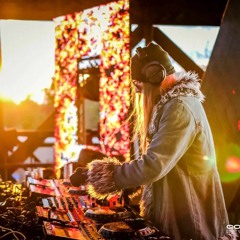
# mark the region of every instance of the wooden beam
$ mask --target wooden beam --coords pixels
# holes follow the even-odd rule
[[[131,32],[130,37],[131,41],[130,42],[130,49],[132,50],[143,38],[143,28],[142,30],[141,26],[142,25],[138,26],[135,30]]]
[[[174,0],[170,1],[162,0],[130,0],[130,4],[131,22],[134,24],[141,24],[149,19],[149,15],[151,19],[152,24],[185,25],[204,25],[219,26],[221,21],[222,16],[227,0],[219,0],[215,1],[203,0]],[[0,19],[31,20],[51,20],[57,17],[77,12],[114,1],[112,0],[49,0],[0,0]],[[145,10],[147,8],[149,8],[150,15]]]
[[[96,6],[112,2],[111,0],[90,0],[86,1],[76,0],[45,0],[0,0],[0,19],[6,19],[29,20],[51,20],[54,18],[68,14],[71,14],[75,12],[80,12],[85,9],[91,8]]]
[[[9,156],[8,161],[9,163],[20,162],[24,162],[37,148],[43,144],[45,139],[49,137],[53,136],[53,132],[50,130],[49,132],[49,129],[53,129],[54,127],[55,112],[53,112],[36,130],[35,134],[31,133],[34,135],[29,136],[27,140],[19,145],[18,149],[17,150],[13,152],[11,156]],[[13,172],[16,169],[12,169]]]
[[[234,174],[227,171],[226,164],[229,159],[234,158],[239,162],[240,146],[240,110],[239,106],[240,100],[240,69],[239,65],[240,61],[240,0],[229,0],[212,53],[203,81],[202,89],[206,97],[206,100],[204,105],[212,130],[216,147],[218,167],[220,175],[223,179],[230,176],[234,176]],[[229,198],[227,194],[225,198]]]
[[[203,75],[204,71],[190,58],[171,40],[161,31],[158,28],[154,27],[153,28],[153,39],[167,51],[174,60],[176,61],[187,71],[192,70],[190,71],[195,71],[200,77],[200,79]]]
[[[240,142],[240,110],[239,106],[240,92],[240,79],[239,81],[240,71],[239,65],[240,59],[240,44],[239,46],[240,38],[240,1],[236,0],[230,0],[227,7],[212,53],[204,78],[203,86],[203,90],[207,96],[206,109],[209,115],[210,120],[217,142],[225,141]]]
[[[130,0],[130,9],[132,17],[132,23],[139,24],[143,23],[145,21],[149,21],[149,18],[151,18],[151,24],[175,25],[179,25],[216,26],[220,25],[225,6],[226,6],[227,0],[219,0],[215,1],[203,0],[173,0],[169,1],[163,0]],[[146,15],[145,8],[149,8],[150,14]]]

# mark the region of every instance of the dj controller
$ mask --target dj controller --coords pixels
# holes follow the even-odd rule
[[[86,186],[75,187],[71,186],[70,180],[59,179],[61,180],[39,180],[28,177],[27,182],[30,193],[31,196],[38,199],[38,203],[36,207],[36,213],[38,221],[42,225],[44,233],[45,239],[62,239],[101,240],[135,240],[172,239],[165,235],[150,222],[141,217],[135,209],[125,203],[123,196],[113,196],[108,199],[99,200],[94,198],[87,194]]]

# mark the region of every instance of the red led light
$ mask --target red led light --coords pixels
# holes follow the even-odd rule
[[[240,172],[240,158],[236,157],[238,156],[233,156],[231,157],[230,157],[227,159],[226,166],[227,171],[231,173],[238,172]]]

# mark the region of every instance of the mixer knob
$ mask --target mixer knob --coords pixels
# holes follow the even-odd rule
[[[102,226],[99,230],[99,233],[105,238],[110,239],[108,238],[119,239],[130,239],[134,238],[135,235],[136,237],[136,232],[128,225],[124,222],[110,222],[112,223],[107,223]]]
[[[113,221],[117,217],[117,213],[114,211],[110,209],[105,209],[97,207],[95,208],[89,209],[85,211],[84,215],[87,217],[96,221],[99,222]]]

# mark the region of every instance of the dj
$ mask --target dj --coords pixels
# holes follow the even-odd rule
[[[131,58],[131,74],[134,98],[134,138],[139,137],[142,155],[139,159],[121,164],[114,158],[107,158],[91,161],[86,169],[78,168],[70,178],[73,185],[78,186],[87,182],[89,191],[94,197],[103,198],[109,194],[125,189],[143,186],[143,191],[140,206],[141,214],[166,234],[178,240],[182,239],[187,240],[216,240],[224,235],[228,222],[228,218],[216,162],[214,143],[208,121],[201,103],[205,98],[200,90],[200,80],[194,72],[176,72],[170,61],[168,53],[158,45],[151,43],[146,48],[137,48],[137,53]]]

